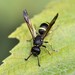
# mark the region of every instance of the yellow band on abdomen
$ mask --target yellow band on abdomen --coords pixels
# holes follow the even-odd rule
[[[45,31],[46,31],[46,29],[42,27],[38,28],[41,29]]]

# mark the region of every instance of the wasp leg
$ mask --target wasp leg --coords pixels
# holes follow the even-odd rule
[[[52,45],[50,45],[50,46],[52,50],[52,51],[57,52],[59,52],[57,50],[53,49]]]
[[[43,41],[44,43],[48,43],[48,41]]]
[[[47,54],[51,55],[51,53],[46,49],[45,50],[49,53]],[[47,47],[44,45],[41,46],[45,48]]]
[[[51,23],[47,22],[45,23],[49,24]]]
[[[51,44],[50,46],[53,52],[54,51],[55,51],[52,46]]]
[[[31,42],[32,39],[28,39],[30,40],[26,40],[27,42]]]
[[[51,55],[50,50],[49,52],[46,48],[45,50],[49,53],[47,54]]]
[[[44,46],[43,44],[42,47],[46,48],[45,44]]]
[[[37,55],[38,65],[40,67],[39,57]]]
[[[36,32],[37,35],[40,33]]]
[[[27,61],[29,59],[32,54],[32,53],[26,58],[24,59]]]

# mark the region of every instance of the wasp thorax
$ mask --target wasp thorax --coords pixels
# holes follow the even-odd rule
[[[33,45],[35,45],[40,47],[43,43],[43,41],[40,35],[37,35],[34,40],[33,43]]]

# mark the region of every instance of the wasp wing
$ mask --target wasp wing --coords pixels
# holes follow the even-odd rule
[[[46,30],[46,32],[42,35],[42,39],[44,39],[47,35],[49,31],[52,27],[56,20],[58,16],[58,13],[57,13],[50,23],[49,24],[49,25]]]
[[[34,27],[32,25],[27,12],[25,8],[25,10],[23,12],[24,19],[27,24],[28,27],[33,39],[36,37],[36,31]]]

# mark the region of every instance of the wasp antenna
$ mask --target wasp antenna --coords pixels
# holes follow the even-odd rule
[[[38,65],[40,67],[39,57],[37,55]]]
[[[25,59],[26,61],[31,57],[32,53],[26,58]]]

